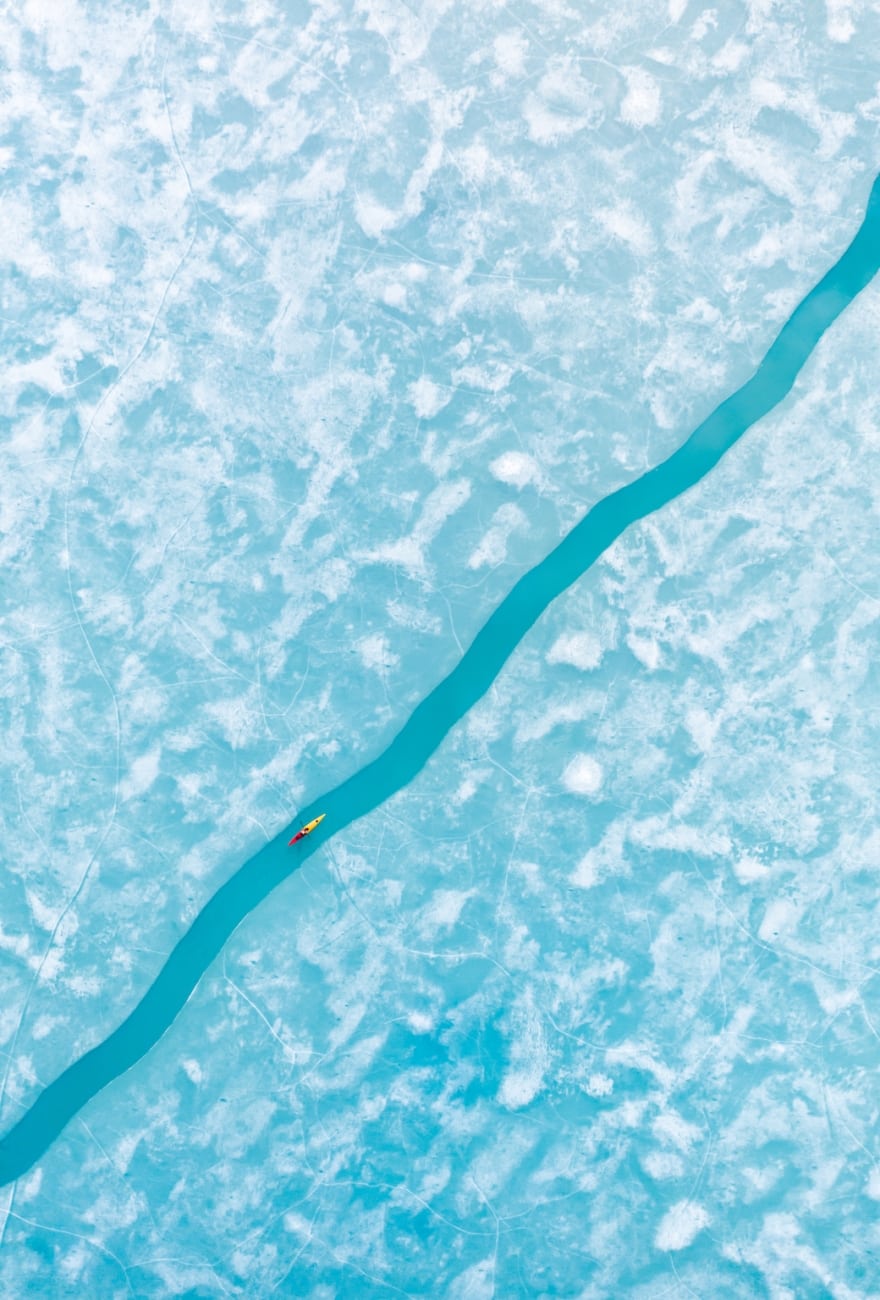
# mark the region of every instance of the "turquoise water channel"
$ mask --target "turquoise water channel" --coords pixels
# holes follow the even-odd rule
[[[877,272],[880,261],[880,177],[873,185],[862,225],[844,254],[792,313],[751,379],[713,411],[670,458],[598,503],[546,558],[522,576],[486,623],[452,672],[419,704],[401,731],[378,758],[298,812],[296,826],[323,812],[327,818],[318,831],[294,849],[286,848],[293,827],[287,827],[250,859],[211,898],[169,956],[160,973],[126,1020],[102,1042],[72,1064],[42,1093],[0,1143],[0,1186],[24,1175],[89,1100],[143,1057],[168,1029],[239,923],[331,836],[378,807],[414,779],[454,725],[484,695],[519,642],[550,604],[582,575],[628,526],[652,513],[697,484],[754,423],[769,413],[790,391],[800,371],[824,333]]]

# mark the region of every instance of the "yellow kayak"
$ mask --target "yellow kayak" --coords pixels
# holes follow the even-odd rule
[[[309,822],[299,830],[295,836],[289,842],[288,847],[294,844],[311,833],[324,819],[327,814],[322,814]]]

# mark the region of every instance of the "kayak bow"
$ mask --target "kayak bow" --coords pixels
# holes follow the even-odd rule
[[[310,834],[324,819],[327,814],[320,814],[320,815],[302,827],[288,843],[288,848]]]

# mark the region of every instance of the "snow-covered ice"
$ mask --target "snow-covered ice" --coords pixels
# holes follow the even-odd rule
[[[669,453],[755,367],[781,323],[852,238],[876,168],[878,15],[870,6],[650,5],[282,3],[118,7],[71,0],[0,13],[4,72],[3,400],[0,504],[3,872],[0,878],[0,1122],[4,1131],[57,1073],[119,1025],[207,897],[303,804],[377,755],[507,591],[593,503]],[[334,841],[244,923],[151,1056],[91,1102],[30,1174],[0,1192],[0,1290],[9,1295],[727,1295],[867,1296],[878,1288],[874,1103],[880,1024],[876,985],[876,485],[880,479],[875,363],[880,291],[872,285],[827,335],[785,405],[754,429],[700,487],[631,531],[534,628],[487,695],[408,789]]]

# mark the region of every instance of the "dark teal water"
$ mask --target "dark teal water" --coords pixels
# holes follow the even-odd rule
[[[167,1030],[238,924],[332,835],[373,810],[414,779],[454,725],[483,696],[516,646],[552,601],[577,580],[629,525],[651,514],[698,483],[749,428],[788,395],[802,367],[826,330],[876,273],[880,264],[880,177],[873,184],[864,221],[845,253],[793,312],[751,379],[718,407],[666,461],[597,504],[545,559],[522,577],[485,624],[453,671],[421,702],[399,734],[376,760],[298,813],[297,825],[324,811],[326,822],[295,850],[286,849],[290,826],[246,862],[214,895],[173,950],[159,975],[129,1016],[107,1039],[69,1066],[38,1098],[0,1143],[0,1186],[26,1173],[88,1100],[141,1059]]]

